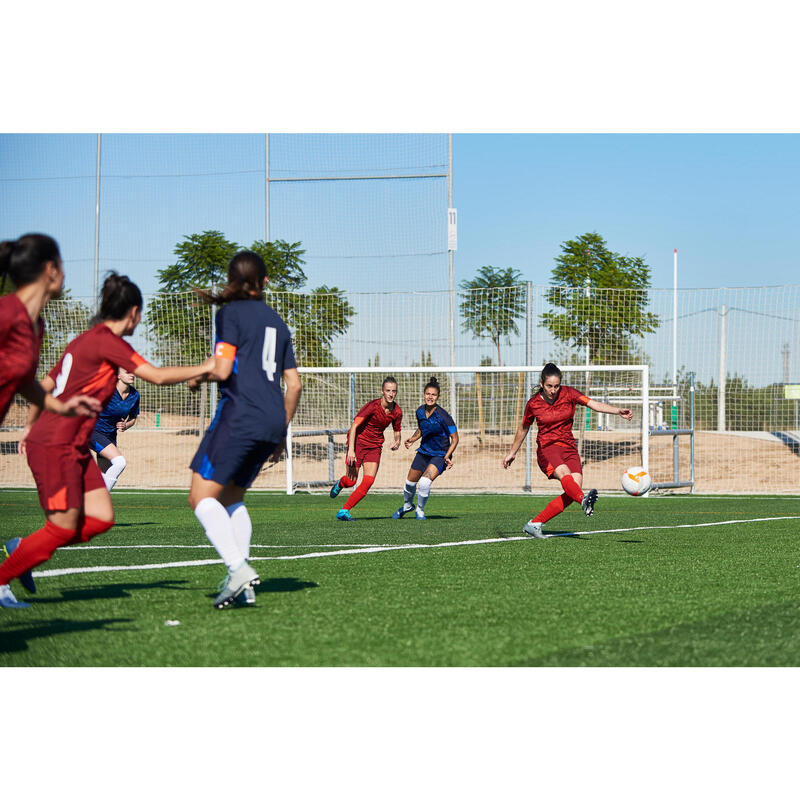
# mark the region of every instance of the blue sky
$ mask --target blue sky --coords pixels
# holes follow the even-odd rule
[[[459,247],[454,259],[456,282],[472,277],[480,265],[513,266],[535,284],[547,283],[562,241],[588,231],[600,232],[614,251],[643,256],[651,267],[653,287],[672,287],[673,247],[678,250],[680,288],[796,284],[800,233],[795,219],[800,199],[800,135],[786,134],[454,134],[454,203],[459,211]],[[170,135],[103,136],[101,202],[101,271],[112,267],[129,273],[147,293],[157,289],[156,270],[170,261],[174,245],[183,235],[214,227],[245,246],[264,236],[263,135]],[[271,238],[301,239],[308,248],[308,286],[327,284],[350,290],[444,289],[448,283],[444,251],[446,192],[444,180],[392,183],[390,199],[381,196],[377,183],[273,184],[271,195]],[[92,293],[96,137],[92,134],[0,135],[0,236],[6,239],[30,230],[50,231],[59,239],[68,268],[68,284],[79,297]],[[270,138],[272,175],[395,172],[442,172],[446,157],[445,137],[281,135]],[[384,257],[377,269],[370,255]]]

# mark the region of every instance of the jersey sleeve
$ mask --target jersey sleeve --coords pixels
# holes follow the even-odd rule
[[[395,432],[401,432],[401,426],[403,413],[401,408],[397,405],[397,415],[393,421],[392,427]]]
[[[439,410],[443,424],[448,434],[452,434],[457,432],[457,428],[454,421],[448,412],[440,408]]]
[[[139,416],[140,410],[140,396],[137,396],[134,404],[129,414],[130,419],[134,419]]]
[[[239,338],[239,328],[235,314],[226,313],[230,307],[224,306],[216,313],[215,319],[216,339],[214,353],[215,357],[234,360],[240,343]]]
[[[133,372],[141,365],[147,363],[145,359],[136,352],[130,344],[120,337],[110,337],[105,346],[105,352],[101,353],[104,358],[116,367],[121,367],[127,371]]]
[[[533,398],[530,398],[526,404],[524,411],[522,422],[522,425],[526,427],[530,427],[533,423],[535,421],[535,417],[533,409]]]
[[[590,398],[584,395],[577,390],[572,387],[565,387],[570,389],[570,400],[575,403],[581,405],[586,406],[590,400]]]
[[[282,357],[282,367],[283,371],[297,368],[296,360],[292,343],[291,334],[287,326],[285,326],[285,339]]]
[[[375,410],[374,400],[364,405],[355,415],[356,418],[360,418],[364,421],[370,418],[373,414]]]

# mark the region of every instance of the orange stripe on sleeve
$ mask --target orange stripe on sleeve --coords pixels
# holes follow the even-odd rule
[[[223,342],[218,342],[215,349],[214,355],[216,357],[234,360],[236,356],[237,348],[233,345]]]
[[[134,352],[131,357],[131,359],[137,368],[142,365],[148,363],[143,357],[136,352]]]
[[[577,397],[577,402],[583,405],[587,405],[590,400],[590,398],[581,394]]]

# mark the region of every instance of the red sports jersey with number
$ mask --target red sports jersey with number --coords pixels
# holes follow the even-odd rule
[[[391,423],[394,431],[401,431],[402,410],[396,402],[392,411],[386,411],[382,406],[380,397],[366,404],[357,412],[356,417],[362,420],[356,429],[356,443],[360,449],[382,447],[384,443],[384,431]]]
[[[38,333],[24,305],[16,294],[10,294],[0,299],[0,423],[4,419],[16,391],[33,380],[37,370],[44,327],[42,320],[38,319]]]
[[[74,339],[49,374],[56,384],[52,395],[65,401],[75,395],[84,394],[97,398],[104,406],[115,390],[119,366],[131,372],[146,361],[123,339],[112,332],[107,325],[101,323]],[[45,444],[69,444],[78,450],[85,450],[96,420],[90,417],[65,417],[44,411],[34,424],[27,441]]]
[[[547,403],[540,391],[531,397],[526,405],[523,418],[523,425],[530,426],[535,420],[538,428],[537,439],[537,446],[541,448],[558,443],[574,445],[575,439],[572,433],[572,427],[576,404],[586,406],[590,399],[571,387],[562,385],[553,404]]]

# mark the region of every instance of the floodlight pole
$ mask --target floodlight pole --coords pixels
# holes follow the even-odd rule
[[[267,132],[265,135],[265,241],[270,241],[270,172],[269,149],[269,135]]]
[[[98,132],[96,146],[96,197],[95,220],[95,237],[94,260],[93,306],[94,313],[96,314],[98,309],[99,268],[99,227],[100,205],[101,143],[101,134]]]
[[[449,279],[449,349],[450,367],[455,366],[454,340],[454,251],[448,245]],[[452,182],[453,162],[452,132],[448,136],[448,168],[447,173],[448,195],[448,211],[453,208],[453,186]],[[454,417],[458,419],[458,407],[455,375],[451,378],[452,388],[452,398],[451,403]]]

